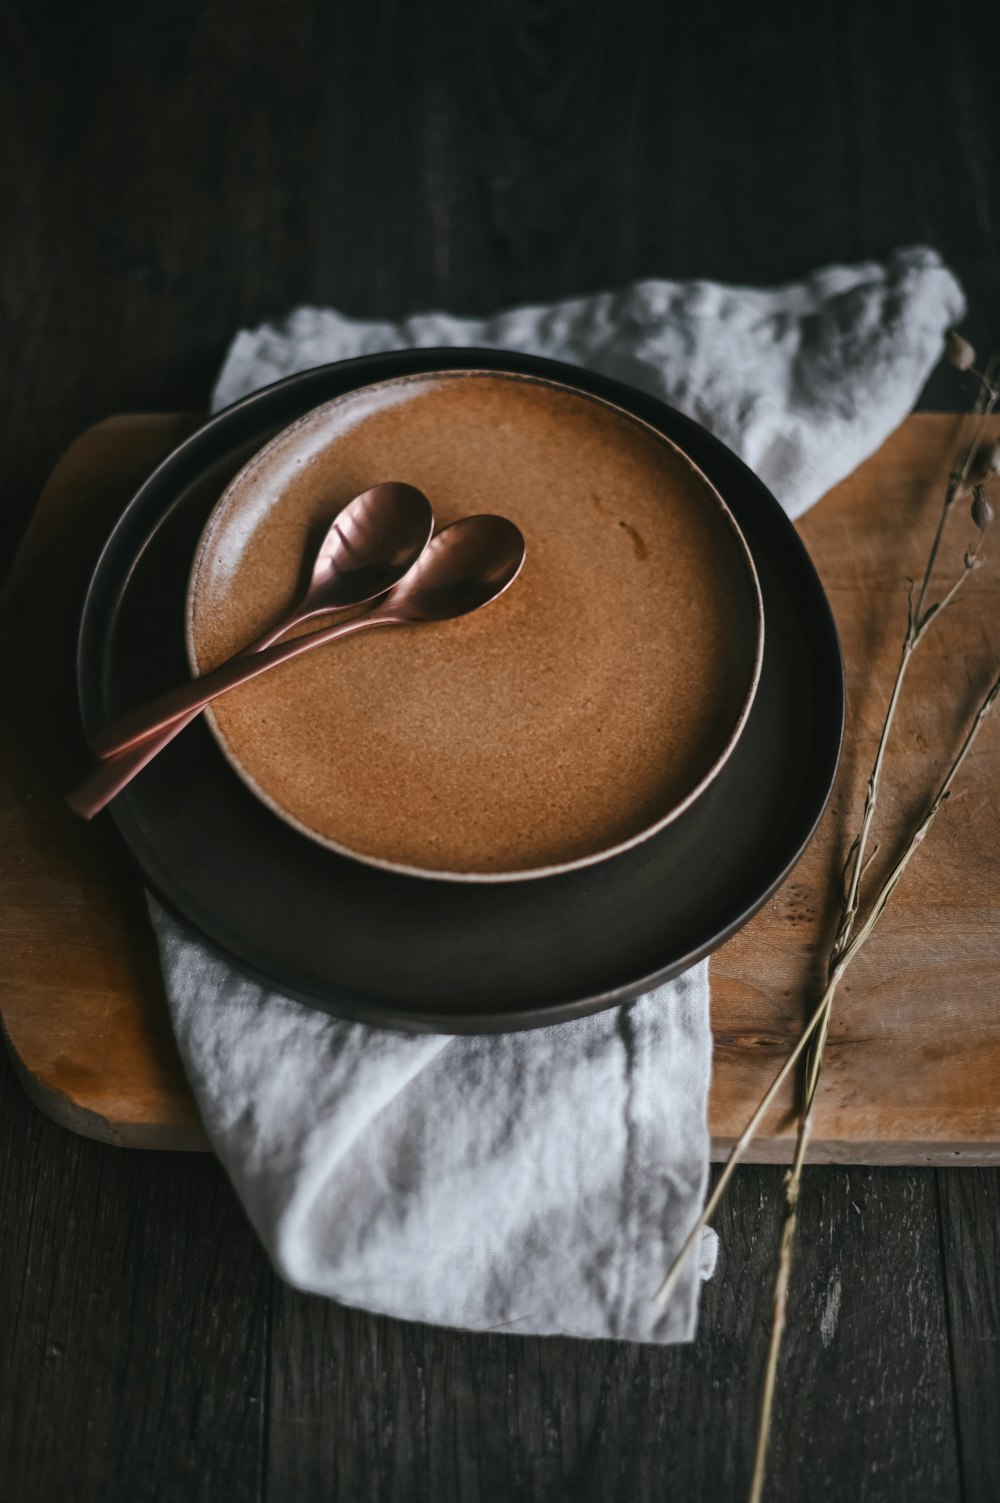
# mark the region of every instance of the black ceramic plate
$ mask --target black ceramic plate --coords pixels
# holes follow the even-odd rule
[[[665,831],[626,854],[574,873],[521,883],[478,885],[399,876],[342,858],[296,833],[259,803],[233,774],[202,723],[188,729],[112,804],[111,815],[148,885],[246,973],[307,1004],[369,1023],[447,1032],[496,1031],[546,1025],[611,1006],[656,987],[714,949],[756,911],[788,872],[808,840],[828,799],[839,753],[844,707],[842,664],[830,610],[809,558],[777,502],[736,457],[697,425],[659,402],[612,381],[553,361],[480,350],[427,350],[376,355],[311,370],[255,394],[210,420],[156,470],[125,510],[100,559],[85,603],[78,660],[81,712],[88,731],[187,675],[183,635],[184,596],[193,552],[205,519],[228,479],[271,435],[313,407],[357,385],[416,371],[468,367],[524,370],[568,382],[630,409],[681,445],[722,492],[743,530],[759,571],[765,611],[765,660],[753,712],[728,765],[701,799]]]

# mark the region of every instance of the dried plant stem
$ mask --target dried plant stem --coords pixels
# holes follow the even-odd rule
[[[945,528],[954,502],[968,492],[974,463],[982,442],[986,420],[994,411],[1000,398],[1000,356],[991,356],[984,374],[976,373],[980,383],[978,396],[972,411],[976,421],[971,435],[949,480],[944,503],[929,552],[914,614],[919,618],[923,613],[927,595]]]
[[[830,971],[851,940],[858,908],[860,884],[870,864],[867,848],[879,794],[884,761],[908,665],[932,621],[952,603],[971,571],[978,566],[983,527],[974,547],[966,554],[965,567],[938,603],[928,609],[926,603],[945,527],[956,499],[969,493],[971,472],[982,441],[985,423],[1000,399],[1000,358],[991,356],[985,373],[974,372],[980,383],[974,414],[978,421],[949,481],[915,601],[911,587],[907,626],[898,667],[886,712],[873,766],[867,783],[861,828],[845,864],[845,894],[842,905],[842,914],[831,954]],[[828,1005],[807,1059],[803,1110],[799,1126],[808,1134],[812,1106],[818,1082],[828,1030],[830,1009]]]
[[[732,1177],[778,1092],[810,1043],[814,1040],[808,1060],[803,1112],[806,1120],[818,1082],[833,997],[844,969],[855,951],[848,953],[857,912],[860,883],[868,867],[867,847],[878,798],[885,756],[908,665],[930,624],[953,599],[976,563],[978,543],[967,558],[965,567],[942,601],[928,609],[925,604],[944,528],[955,500],[969,491],[969,479],[982,436],[984,423],[1000,398],[1000,389],[993,383],[1000,374],[1000,361],[991,361],[982,383],[975,429],[958,465],[950,477],[916,602],[911,591],[907,628],[873,766],[867,785],[861,828],[845,862],[845,895],[842,901],[842,915],[832,949],[826,990],[798,1039],[731,1151],[714,1189],[653,1299],[665,1304],[675,1288],[682,1269],[719,1204]]]
[[[979,549],[992,514],[987,506],[975,545],[966,552],[963,570],[937,603],[928,607],[927,598],[944,532],[955,502],[975,489],[973,472],[987,419],[997,405],[1000,362],[993,356],[983,374],[977,373],[980,385],[974,412],[978,421],[949,481],[916,598],[911,584],[907,628],[873,766],[867,784],[861,826],[845,864],[842,911],[830,958],[831,981],[843,956],[855,955],[868,938],[917,848],[922,843],[1000,689],[999,675],[982,702],[956,757],[905,850],[876,897],[859,932],[855,935],[861,882],[871,863],[867,850],[881,783],[884,761],[908,665],[930,624],[952,603],[969,574],[980,564]],[[822,1067],[836,981],[831,982],[821,1003],[823,1018],[814,1033],[806,1061],[804,1088],[792,1164],[785,1181],[785,1209],[773,1295],[772,1325],[762,1391],[749,1503],[761,1503],[778,1363],[785,1325],[802,1175],[812,1128],[813,1110]]]
[[[775,1280],[772,1303],[772,1323],[762,1391],[754,1465],[748,1503],[760,1503],[765,1482],[767,1449],[770,1436],[770,1422],[777,1377],[778,1362],[786,1321],[794,1242],[797,1226],[798,1200],[803,1166],[810,1132],[810,1114],[804,1114],[800,1119],[793,1165],[786,1178],[786,1213],[782,1229],[778,1268]]]
[[[806,1024],[799,1038],[762,1098],[739,1138],[731,1150],[714,1189],[684,1242],[664,1280],[654,1296],[656,1302],[665,1303],[673,1292],[682,1269],[699,1238],[701,1232],[711,1219],[721,1200],[733,1173],[745,1154],[771,1104],[806,1049],[816,1030],[821,1024],[847,961],[843,967],[839,968],[835,980],[831,980],[823,997]]]
[[[653,1299],[668,1300],[692,1251],[715,1212],[728,1185],[780,1089],[804,1054],[805,1071],[792,1163],[785,1179],[785,1209],[772,1302],[772,1323],[764,1375],[749,1503],[761,1503],[779,1358],[786,1321],[802,1176],[812,1130],[813,1115],[834,998],[842,977],[869,938],[911,860],[945,801],[986,717],[1000,694],[999,672],[979,706],[962,743],[939,788],[859,924],[861,886],[879,849],[868,852],[887,751],[910,662],[933,621],[954,601],[969,574],[981,565],[981,542],[994,517],[984,489],[984,481],[1000,472],[1000,441],[983,448],[985,422],[1000,402],[1000,357],[993,356],[983,372],[975,371],[973,347],[955,333],[948,340],[949,356],[960,369],[970,370],[979,382],[974,429],[950,476],[918,589],[910,583],[907,625],[866,791],[860,826],[844,865],[840,918],[831,948],[824,993],[792,1049],[732,1149],[712,1193]],[[927,603],[945,530],[956,501],[972,495],[970,513],[979,536],[965,552],[963,570],[935,603]]]
[[[806,1097],[799,1121],[793,1162],[786,1178],[786,1212],[782,1230],[778,1267],[774,1286],[772,1327],[763,1385],[754,1469],[748,1503],[760,1503],[764,1484],[766,1456],[779,1356],[785,1324],[802,1174],[811,1131],[812,1115],[819,1075],[825,1028],[816,1035],[817,1060],[807,1082]],[[856,936],[852,936],[836,981],[870,935],[917,849],[923,842],[937,814],[950,795],[951,788],[985,720],[1000,694],[999,673],[981,702],[955,758],[900,857],[883,884]],[[837,981],[827,987],[821,1006],[825,1024],[828,1020]]]
[[[982,723],[1000,692],[999,675],[981,704],[966,738],[935,797],[899,859],[883,883],[863,924],[833,963],[823,995],[798,1038],[730,1152],[714,1189],[690,1231],[654,1298],[657,1302],[665,1303],[675,1288],[681,1271],[705,1227],[713,1216],[737,1167],[754,1138],[766,1113],[812,1039],[828,1022],[834,997],[843,976],[870,935],[897,884],[943,803]],[[811,1094],[802,1111],[789,1185],[800,1158],[804,1159],[811,1123],[811,1111],[819,1076],[816,1070]]]
[[[950,477],[918,592],[915,601],[911,587],[908,621],[897,671],[886,712],[875,758],[868,781],[860,831],[849,854],[845,870],[847,888],[842,917],[833,951],[834,958],[849,942],[858,907],[859,889],[865,869],[867,846],[876,810],[884,762],[897,707],[910,660],[932,621],[952,602],[968,575],[976,565],[967,558],[966,566],[945,595],[936,605],[927,608],[926,602],[944,531],[955,501],[969,491],[972,468],[981,443],[986,421],[996,407],[1000,394],[996,382],[1000,369],[1000,360],[993,356],[988,364],[986,374],[980,377],[980,390],[975,409],[976,423],[956,469]],[[825,1028],[813,1052],[821,1053],[825,1037]],[[982,532],[970,557],[976,558]],[[809,1070],[810,1078],[819,1071],[811,1062]]]

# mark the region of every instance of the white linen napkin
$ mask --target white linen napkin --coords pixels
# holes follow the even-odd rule
[[[667,1342],[690,1339],[695,1328],[699,1282],[715,1259],[710,1239],[662,1311],[650,1299],[701,1207],[708,1171],[706,1105],[711,1053],[707,962],[660,990],[612,1012],[528,1034],[465,1038],[408,1035],[333,1020],[245,979],[151,900],[176,1036],[209,1136],[281,1274],[301,1288],[397,1317],[462,1328]],[[620,290],[470,320],[434,312],[391,323],[350,320],[334,310],[299,309],[284,321],[237,335],[218,381],[215,408],[294,371],[359,354],[409,346],[491,346],[556,357],[613,375],[664,398],[707,426],[742,456],[795,517],[872,453],[909,411],[964,305],[960,287],[932,251],[914,247],[878,263],[824,269],[800,282],[769,290],[647,280]]]

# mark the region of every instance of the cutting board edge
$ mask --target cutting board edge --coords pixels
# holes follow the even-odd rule
[[[870,1167],[982,1168],[1000,1166],[1000,1134],[996,1142],[970,1141],[899,1142],[890,1140],[810,1140],[807,1164]],[[743,1163],[785,1165],[791,1163],[794,1152],[794,1136],[755,1139],[742,1159]],[[709,1157],[712,1163],[725,1163],[734,1144],[735,1139],[712,1137]]]
[[[192,1152],[206,1151],[211,1147],[199,1122],[164,1122],[150,1123],[130,1121],[116,1122],[76,1101],[66,1093],[46,1083],[33,1073],[19,1054],[0,1010],[0,1034],[17,1078],[29,1099],[48,1119],[68,1131],[110,1146],[132,1149]]]

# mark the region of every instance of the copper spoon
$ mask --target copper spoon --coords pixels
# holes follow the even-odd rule
[[[369,613],[228,662],[119,719],[101,735],[112,753],[136,747],[154,732],[182,716],[197,713],[217,697],[308,650],[371,627],[419,624],[456,618],[476,610],[502,594],[518,575],[524,560],[524,540],[518,528],[504,517],[486,515],[462,518],[436,535],[406,576]],[[117,760],[101,764],[70,797],[71,806],[87,818],[97,813],[150,760],[146,757],[139,765],[126,769]]]
[[[364,604],[382,596],[407,573],[430,541],[434,521],[431,505],[423,493],[411,485],[396,482],[377,485],[358,495],[338,514],[325,535],[316,554],[307,590],[283,619],[239,652],[238,657],[264,650],[294,628],[314,616]],[[104,729],[93,738],[94,750],[109,760],[104,776],[90,778],[69,797],[71,806],[78,809],[78,801],[104,792],[110,798],[200,713],[193,709],[156,728],[138,745],[119,753]]]

